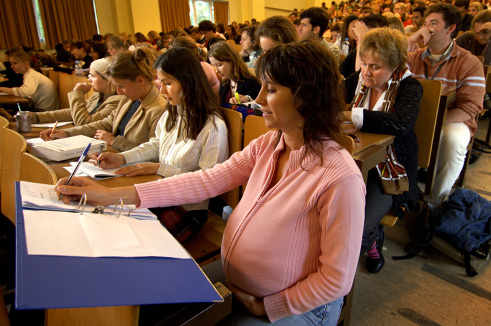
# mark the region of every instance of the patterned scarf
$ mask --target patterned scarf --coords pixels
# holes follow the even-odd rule
[[[386,84],[385,95],[383,101],[382,107],[382,111],[389,112],[393,110],[393,107],[397,93],[400,83],[408,69],[406,65],[402,65],[395,69],[389,80]],[[352,107],[358,107],[364,103],[367,97],[369,88],[362,84],[359,92],[352,103]]]

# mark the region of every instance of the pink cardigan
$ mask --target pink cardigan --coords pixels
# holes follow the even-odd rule
[[[333,141],[324,141],[323,146],[323,166],[317,157],[309,154],[304,159],[305,147],[291,152],[286,173],[276,185],[270,186],[280,153],[285,147],[283,137],[278,140],[278,132],[272,131],[252,142],[242,151],[234,154],[225,162],[207,170],[184,174],[150,183],[135,185],[143,207],[167,206],[198,202],[225,192],[247,182],[244,195],[227,222],[222,242],[222,257],[225,273],[229,282],[254,296],[263,298],[269,320],[274,321],[292,314],[301,314],[346,295],[351,288],[359,256],[364,221],[365,187],[360,171],[348,152]]]

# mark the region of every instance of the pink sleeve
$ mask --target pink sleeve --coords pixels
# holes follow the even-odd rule
[[[280,292],[264,298],[265,309],[271,322],[293,314],[301,314],[309,311],[319,306],[333,301],[349,293],[354,279],[359,258],[364,222],[365,198],[365,185],[360,175],[353,175],[332,186],[319,198],[318,207],[321,229],[321,252],[319,258],[319,266],[318,270],[292,286]]]
[[[186,173],[152,182],[135,185],[140,201],[140,207],[164,207],[194,203],[199,202],[216,196],[231,190],[241,185],[246,183],[255,165],[256,156],[260,149],[267,141],[263,141],[265,137],[260,137],[254,141],[242,151],[234,153],[228,160],[209,169]]]
[[[214,68],[209,64],[206,62],[204,62],[203,61],[199,63],[201,63],[203,70],[212,89],[218,97],[220,85],[220,81],[219,81]]]

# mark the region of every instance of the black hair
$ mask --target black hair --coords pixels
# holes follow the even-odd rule
[[[329,21],[329,17],[327,13],[324,9],[317,7],[311,7],[311,8],[304,10],[300,15],[300,19],[308,18],[312,27],[313,28],[317,26],[320,28],[319,33],[319,37],[321,38],[328,27]]]

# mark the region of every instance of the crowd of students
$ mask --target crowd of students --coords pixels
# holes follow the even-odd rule
[[[154,183],[108,189],[86,179],[74,178],[68,187],[61,180],[57,188],[66,202],[86,192],[89,202],[106,205],[123,198],[125,202],[154,208],[162,223],[184,242],[206,222],[208,199],[247,183],[242,199],[227,222],[222,245],[223,272],[232,291],[247,310],[236,312],[228,319],[258,326],[268,320],[283,325],[335,325],[342,305],[342,297],[350,291],[360,254],[367,252],[366,265],[369,272],[378,273],[385,263],[381,250],[384,238],[380,220],[388,211],[419,210],[421,194],[416,185],[418,148],[414,128],[423,91],[418,79],[433,79],[442,82],[444,95],[449,95],[448,113],[444,123],[435,185],[426,201],[430,209],[439,206],[449,194],[463,166],[468,144],[477,127],[477,118],[483,107],[485,92],[484,64],[491,62],[491,12],[485,3],[455,0],[453,4],[431,0],[423,1],[361,0],[292,12],[288,17],[274,16],[259,22],[215,26],[211,21],[202,21],[199,25],[159,34],[153,31],[147,34],[94,36],[91,42],[64,43],[57,45],[53,66],[88,71],[90,83],[78,83],[68,95],[70,107],[56,110],[58,101],[48,78],[31,68],[29,55],[21,50],[8,51],[10,69],[23,76],[23,83],[0,91],[31,98],[35,109],[49,112],[32,112],[31,119],[41,122],[74,120],[74,128],[42,131],[40,136],[46,140],[82,134],[106,141],[116,152],[91,157],[105,168],[119,168],[122,175],[158,174],[165,178]],[[366,187],[352,158],[340,144],[342,121],[353,130],[395,135],[394,143],[390,148],[392,163],[402,166],[409,182],[408,190],[392,194],[381,184],[385,174],[376,167],[369,172]],[[240,111],[247,114],[260,112],[267,126],[274,130],[255,140],[242,151],[228,158],[227,128],[218,107],[236,108],[253,104],[259,111]],[[94,94],[86,100],[85,95],[92,87]]]

